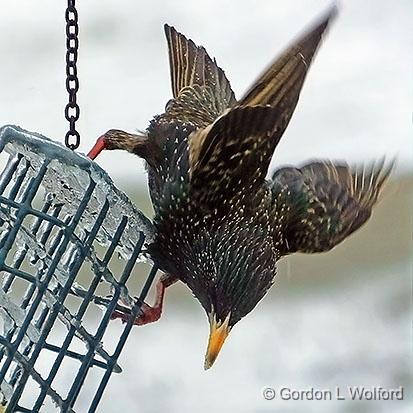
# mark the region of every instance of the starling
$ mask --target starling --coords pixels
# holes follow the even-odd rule
[[[146,160],[150,193],[154,209],[155,241],[147,247],[152,259],[164,273],[157,285],[157,298],[154,306],[145,305],[135,323],[139,325],[155,321],[160,318],[165,288],[179,280],[185,283],[206,311],[210,325],[210,334],[204,368],[211,367],[232,327],[252,310],[272,286],[276,272],[276,264],[280,257],[296,252],[314,253],[330,250],[367,221],[392,166],[385,166],[383,160],[355,169],[344,163],[317,161],[298,167],[284,167],[275,171],[270,180],[266,178],[272,155],[292,116],[309,67],[327,26],[335,13],[334,8],[286,49],[264,72],[241,99],[237,100],[223,71],[204,49],[166,24],[165,31],[168,44],[173,97],[167,104],[164,113],[153,118],[145,134],[132,134],[112,129],[99,138],[89,155],[93,159],[104,149],[124,149]],[[114,317],[126,318],[126,314],[118,313]]]

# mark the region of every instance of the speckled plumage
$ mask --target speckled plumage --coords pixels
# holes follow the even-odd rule
[[[156,172],[149,170],[151,194],[155,211],[154,223],[157,235],[154,244],[150,246],[151,255],[162,269],[168,273],[175,275],[189,286],[206,310],[210,312],[212,307],[217,315],[232,313],[231,321],[234,323],[251,310],[271,285],[276,269],[276,261],[279,257],[277,243],[280,239],[280,234],[274,234],[279,227],[271,225],[278,213],[268,184],[263,185],[256,197],[251,197],[241,191],[236,197],[225,199],[219,206],[204,202],[204,194],[192,191],[188,158],[187,134],[193,129],[171,124],[166,125],[155,122],[149,130],[149,136],[160,128],[163,134],[169,128],[167,141],[174,142],[175,149]],[[164,147],[165,153],[170,150],[167,143]],[[259,273],[259,277],[250,276]]]
[[[354,170],[344,163],[316,161],[297,168],[287,167],[276,170],[270,180],[265,179],[273,153],[293,114],[307,73],[324,32],[333,14],[334,9],[280,55],[238,102],[225,75],[203,47],[199,47],[171,27],[165,26],[169,50],[173,97],[166,106],[165,112],[152,120],[146,135],[136,140],[136,145],[122,146],[147,160],[150,192],[155,212],[154,223],[156,231],[155,242],[149,246],[149,252],[156,263],[165,273],[186,283],[208,314],[214,329],[222,325],[229,329],[251,311],[272,285],[276,272],[276,262],[282,256],[298,251],[310,253],[328,251],[361,226],[368,218],[391,168],[382,161]],[[217,355],[213,356],[207,364],[208,368]]]
[[[290,206],[287,202],[289,191],[288,185],[278,187],[265,179],[272,153],[292,114],[309,64],[328,21],[326,18],[319,26],[302,38],[277,59],[238,103],[225,74],[208,55],[203,47],[199,47],[169,26],[164,26],[168,41],[173,97],[168,103],[164,114],[155,117],[148,130],[148,139],[155,143],[161,154],[158,158],[162,161],[154,168],[148,167],[150,191],[155,212],[156,241],[150,248],[151,255],[163,270],[176,276],[188,285],[208,313],[213,312],[218,320],[224,320],[230,312],[230,325],[234,324],[251,310],[264,295],[273,282],[276,271],[276,262],[286,249],[284,233]]]

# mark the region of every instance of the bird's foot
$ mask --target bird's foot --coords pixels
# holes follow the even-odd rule
[[[145,303],[143,303],[141,307],[140,312],[134,320],[133,325],[143,325],[158,321],[161,315],[162,311],[162,306],[156,306],[152,307]],[[120,318],[124,324],[129,321],[131,317],[132,317],[130,313],[120,312],[122,311],[115,310],[111,316],[111,320]]]
[[[176,282],[178,278],[169,274],[163,274],[156,284],[156,296],[155,303],[152,307],[143,302],[141,306],[140,311],[138,315],[135,319],[133,323],[135,325],[143,325],[158,321],[161,316],[162,312],[164,297],[165,289]],[[119,318],[125,323],[129,321],[131,317],[130,312],[125,312],[116,310],[111,314],[111,319],[115,319]]]
[[[158,306],[152,307],[148,305],[145,303],[143,303],[140,314],[138,316],[135,320],[134,324],[137,325],[143,325],[158,321],[161,316],[162,312],[162,306]]]

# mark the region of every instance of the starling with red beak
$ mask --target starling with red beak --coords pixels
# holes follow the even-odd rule
[[[264,72],[241,99],[237,100],[223,71],[206,51],[168,25],[165,29],[168,45],[173,97],[168,103],[164,113],[155,117],[144,134],[133,134],[111,129],[101,137],[89,154],[93,160],[101,150],[124,149],[146,160],[150,193],[154,209],[155,240],[148,248],[152,259],[164,273],[157,285],[157,298],[154,306],[143,304],[142,313],[134,322],[139,325],[155,321],[160,318],[165,288],[179,280],[186,284],[206,311],[210,325],[210,334],[204,368],[211,367],[232,327],[252,310],[272,286],[276,272],[276,263],[281,257],[295,252],[316,253],[330,250],[367,221],[391,169],[381,161],[354,170],[344,163],[321,161],[308,163],[298,168],[286,167],[276,170],[270,180],[266,178],[272,155],[292,116],[311,62],[329,22],[335,13],[334,8],[287,48]],[[125,320],[126,314],[115,313]]]

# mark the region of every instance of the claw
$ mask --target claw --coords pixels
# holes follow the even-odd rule
[[[162,311],[162,307],[158,306],[156,307],[152,307],[143,302],[142,308],[141,306],[140,312],[133,322],[134,325],[143,325],[158,321],[161,315]],[[112,320],[120,318],[123,324],[129,321],[131,317],[131,314],[115,310],[111,315]]]
[[[151,323],[159,320],[160,317],[162,312],[162,308],[160,307],[151,307],[145,303],[144,303],[142,307],[141,308],[141,312],[135,320],[134,324],[137,325],[143,325]]]
[[[150,306],[146,303],[142,303],[139,314],[135,319],[133,323],[135,325],[139,325],[139,326],[151,323],[159,320],[161,316],[162,312],[164,297],[165,289],[176,282],[179,279],[168,274],[166,274],[158,280],[156,287],[156,298],[154,306]],[[124,324],[129,321],[131,317],[130,312],[126,312],[118,310],[115,310],[111,315],[111,320],[120,318]]]

